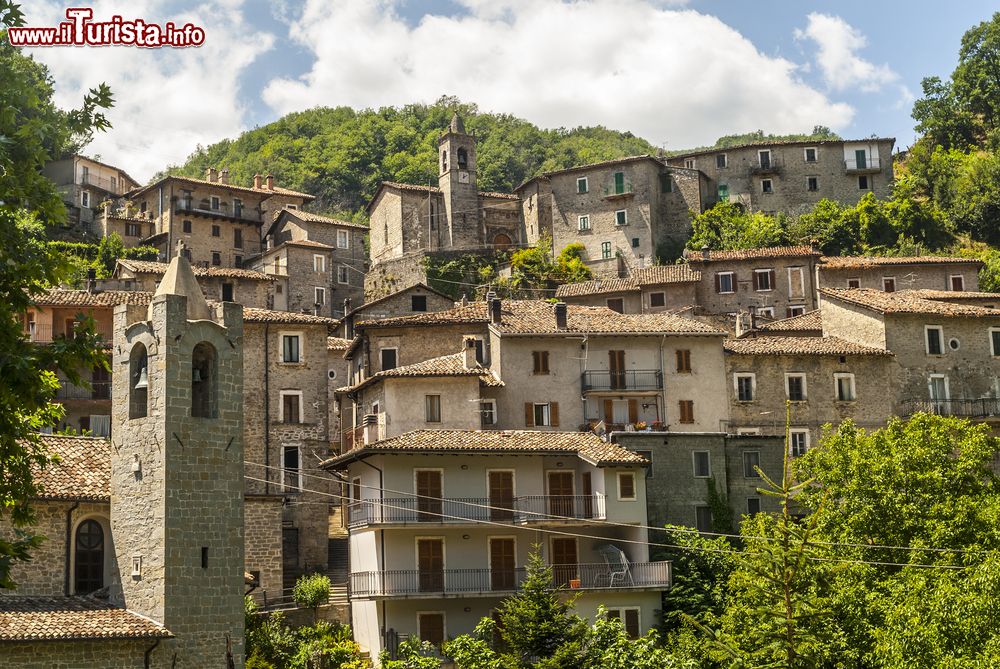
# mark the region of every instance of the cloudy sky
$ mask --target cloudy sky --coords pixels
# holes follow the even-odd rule
[[[57,84],[57,102],[67,107],[77,104],[86,89],[105,80],[114,90],[113,131],[98,137],[87,150],[145,180],[165,165],[181,162],[195,148],[269,122],[286,113],[321,105],[346,105],[359,108],[432,101],[447,93],[478,104],[481,110],[511,113],[547,128],[598,125],[631,132],[673,150],[710,143],[721,135],[760,129],[770,132],[802,132],[823,124],[848,137],[894,136],[901,148],[913,142],[911,107],[924,75],[947,76],[954,67],[961,34],[996,11],[993,0],[964,0],[944,6],[925,0],[582,0],[571,2],[548,0],[100,0],[93,2],[24,1],[29,25],[56,25],[67,6],[94,6],[95,20],[117,15],[154,22],[194,23],[206,30],[206,44],[196,49],[163,49],[64,47],[30,50],[50,67]]]

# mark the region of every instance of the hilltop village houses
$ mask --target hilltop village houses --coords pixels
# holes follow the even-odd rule
[[[509,193],[480,192],[477,185],[477,139],[456,115],[439,139],[437,186],[382,182],[368,206],[369,226],[313,213],[314,196],[278,186],[272,175],[235,185],[225,169],[209,169],[203,180],[170,175],[142,187],[117,168],[76,156],[46,168],[74,208],[67,226],[160,249],[158,262],[120,258],[111,277],[46,291],[22,317],[24,337],[44,347],[74,336],[90,322],[104,343],[107,365],[81,371],[80,385],[63,378],[56,396],[66,415],[43,442],[60,462],[36,471],[38,532],[47,536],[31,563],[14,567],[17,590],[0,592],[0,658],[17,667],[92,666],[96,657],[120,667],[243,666],[243,595],[248,592],[267,609],[286,602],[299,575],[326,572],[333,581],[331,616],[351,625],[356,639],[373,660],[411,636],[439,645],[471,629],[521,586],[529,552],[537,546],[557,585],[578,594],[577,611],[592,618],[601,604],[636,637],[655,627],[673,569],[658,545],[663,524],[683,524],[704,532],[725,531],[710,499],[712,485],[735,519],[776,509],[774,499],[761,494],[762,476],[780,477],[785,454],[796,457],[819,444],[827,427],[848,420],[869,430],[918,412],[961,416],[996,427],[1000,411],[1000,295],[978,291],[979,260],[944,257],[826,257],[811,245],[731,251],[695,250],[677,265],[654,265],[658,245],[687,241],[690,215],[727,199],[759,211],[801,211],[823,196],[851,204],[868,191],[883,196],[892,180],[892,140],[778,142],[670,157],[637,156],[537,175]],[[581,241],[595,279],[559,287],[551,300],[512,300],[487,291],[455,299],[426,277],[426,259],[530,246],[545,238],[558,249]],[[0,538],[14,532],[4,519]]]

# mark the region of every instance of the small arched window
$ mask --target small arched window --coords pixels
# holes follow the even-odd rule
[[[78,595],[91,593],[104,587],[105,537],[103,528],[97,520],[89,519],[82,522],[77,528],[74,547],[75,551],[74,558],[75,571],[74,586],[74,593]]]
[[[468,166],[468,159],[466,150],[463,148],[457,148],[457,161],[459,169],[466,169]]]
[[[217,357],[215,348],[207,342],[201,342],[194,347],[192,355],[191,413],[192,417],[201,417],[212,418],[216,417],[217,404],[216,400],[217,388]]]
[[[445,173],[448,169],[448,159],[447,150],[442,150],[441,155],[441,171]]]
[[[148,416],[148,358],[146,346],[138,342],[132,349],[130,355],[129,394],[129,418],[133,419]]]

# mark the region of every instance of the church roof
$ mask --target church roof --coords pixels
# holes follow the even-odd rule
[[[454,113],[449,126],[449,131],[453,133],[462,134],[466,134],[464,123],[458,112]]]
[[[187,299],[187,319],[192,320],[211,320],[211,314],[203,292],[196,279],[189,261],[182,253],[180,247],[177,254],[173,257],[154,294],[154,298],[161,295],[184,295]]]
[[[164,627],[147,618],[92,597],[51,597],[6,595],[0,597],[0,641],[79,640],[149,639],[173,637],[172,633]]]
[[[104,439],[78,436],[44,435],[40,438],[44,447],[49,453],[58,456],[58,460],[43,467],[38,465],[32,465],[32,478],[38,489],[37,499],[94,501],[101,502],[110,502],[110,442]]]

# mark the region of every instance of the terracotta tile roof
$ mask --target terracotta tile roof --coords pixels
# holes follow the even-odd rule
[[[563,284],[556,288],[555,298],[569,297],[639,291],[639,287],[636,281],[631,277],[620,278],[600,279],[582,282]]]
[[[75,436],[43,435],[41,439],[46,451],[58,457],[58,461],[43,467],[32,464],[32,477],[39,490],[36,499],[67,499],[93,501],[110,501],[110,442],[105,439]]]
[[[871,138],[852,140],[776,140],[752,142],[728,147],[695,149],[690,151],[670,155],[667,161],[707,154],[723,153],[747,148],[776,146],[811,146],[838,145],[848,143],[875,143],[888,141],[895,143],[895,138],[887,137]]]
[[[144,291],[98,291],[92,292],[81,290],[70,290],[55,288],[48,291],[35,299],[34,305],[43,306],[103,307],[111,307],[121,304],[148,305],[152,297],[152,293]]]
[[[924,289],[916,289],[914,290],[904,290],[898,292],[924,299],[961,302],[966,301],[988,301],[1000,304],[1000,293],[996,293],[972,291],[955,291]]]
[[[766,332],[779,332],[822,331],[822,324],[821,311],[818,309],[801,315],[773,321],[759,325],[756,330]]]
[[[606,442],[591,432],[444,430],[415,430],[401,435],[366,445],[327,460],[321,465],[326,468],[335,469],[371,454],[420,452],[433,453],[451,452],[477,454],[574,454],[586,461],[599,466],[638,466],[648,464],[645,458],[616,444]]]
[[[558,285],[555,297],[566,297],[638,291],[643,286],[677,283],[692,283],[700,281],[701,273],[691,269],[690,265],[685,264],[654,266],[633,270],[632,276],[621,278],[599,279],[578,283]]]
[[[674,283],[689,283],[701,281],[701,272],[694,270],[686,263],[668,265],[656,265],[634,270],[632,276],[640,286]]]
[[[556,328],[553,304],[544,301],[532,300],[503,300],[501,304],[501,324],[492,326],[504,335],[563,335],[568,333],[589,334],[652,334],[721,335],[725,332],[704,323],[667,313],[647,314],[620,314],[605,307],[567,305],[567,327],[564,331]],[[473,302],[466,305],[439,312],[383,319],[359,323],[358,328],[422,326],[488,322],[486,302]]]
[[[862,306],[884,314],[924,314],[948,317],[979,317],[1000,318],[1000,310],[977,306],[926,299],[913,295],[912,291],[886,292],[870,289],[845,289],[821,288],[819,292],[825,298],[830,298]]]
[[[797,246],[770,247],[709,252],[709,261],[739,261],[744,260],[788,258],[812,256],[820,256],[819,251],[814,251],[810,245],[801,245]],[[690,263],[705,262],[701,251],[687,251],[687,258]]]
[[[861,345],[834,337],[796,337],[767,336],[741,339],[728,339],[723,343],[726,353],[744,355],[847,355],[878,356],[893,355],[890,351]]]
[[[862,269],[872,267],[908,265],[963,264],[982,266],[983,262],[977,259],[971,258],[940,256],[900,256],[896,257],[847,256],[820,258],[821,269]]]
[[[478,377],[482,385],[490,387],[503,387],[503,383],[493,375],[489,369],[478,365],[473,368],[466,368],[464,362],[464,352],[460,352],[427,360],[409,365],[397,367],[389,370],[381,371],[350,387],[343,387],[336,390],[340,393],[354,392],[388,378],[464,377]]]
[[[12,595],[0,595],[0,640],[9,641],[112,639],[143,639],[166,638],[173,636],[167,629],[147,618],[91,597],[32,597]]]
[[[479,192],[478,195],[482,198],[492,199],[496,199],[515,200],[520,201],[520,197],[518,195],[510,193],[492,192]]]
[[[312,240],[293,240],[284,242],[279,246],[297,246],[311,248],[327,249],[327,250],[335,248],[333,246]]]
[[[300,209],[292,210],[286,209],[282,211],[282,215],[288,215],[299,219],[303,221],[328,224],[337,227],[346,227],[364,230],[369,230],[368,226],[363,224],[325,216],[311,212],[304,211]]]
[[[351,346],[351,341],[349,340],[337,337],[327,337],[327,350],[334,351],[345,351]]]
[[[243,307],[243,318],[245,322],[262,323],[314,324],[322,324],[332,328],[338,325],[339,321],[335,319],[306,313],[279,311],[247,307]]]
[[[195,277],[210,277],[233,278],[263,281],[275,281],[273,277],[257,271],[233,268],[213,267],[203,267],[191,266]],[[142,261],[127,259],[118,259],[118,265],[127,269],[136,274],[144,274],[161,275],[165,273],[169,264],[151,261]],[[116,268],[116,275],[119,269]]]
[[[224,184],[217,181],[215,182],[185,176],[169,175],[158,181],[142,187],[129,194],[133,197],[138,194],[169,180],[175,180],[201,186],[217,187],[233,191],[248,192],[266,196],[275,195],[298,197],[306,201],[314,200],[316,196],[276,186],[272,189],[247,187],[233,184]]]

